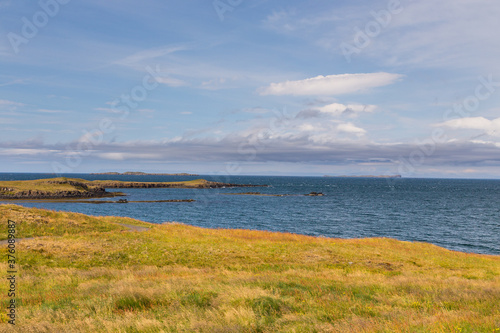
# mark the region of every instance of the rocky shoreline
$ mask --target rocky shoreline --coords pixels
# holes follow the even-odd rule
[[[104,192],[104,193],[100,191],[96,192],[92,191],[87,192],[73,191],[67,191],[47,192],[35,190],[29,190],[25,191],[18,192],[14,195],[0,195],[0,200],[20,200],[33,199],[37,200],[44,199],[67,199],[71,198],[76,199],[83,198],[81,199],[90,198],[100,198],[107,197],[126,196],[122,193],[119,194],[110,192]]]

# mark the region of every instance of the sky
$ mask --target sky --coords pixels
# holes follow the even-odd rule
[[[500,178],[500,19],[500,2],[493,0],[353,0],[349,1],[243,0],[187,1],[73,0],[0,0],[0,172],[81,173],[115,171],[176,172],[222,175],[402,175],[406,177]]]

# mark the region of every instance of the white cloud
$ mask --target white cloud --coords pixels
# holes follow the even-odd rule
[[[362,135],[366,134],[366,131],[363,129],[358,127],[351,123],[342,123],[344,124],[339,124],[337,127],[338,130],[342,132],[355,134],[359,136]]]
[[[454,129],[468,129],[479,130],[483,131],[489,135],[494,136],[500,136],[500,118],[489,120],[483,117],[468,117],[464,118],[455,119],[436,125],[447,127]]]
[[[187,84],[185,81],[178,79],[170,77],[155,77],[156,81],[162,84],[164,84],[171,87],[175,87],[186,86]]]
[[[259,89],[260,95],[335,95],[361,92],[371,88],[385,86],[393,83],[404,76],[403,75],[381,72],[377,73],[342,74],[338,75],[320,76],[303,80],[274,83],[267,87],[263,87]]]
[[[15,155],[13,156],[20,155],[36,155],[52,153],[57,152],[56,150],[43,149],[37,149],[21,148],[17,149],[13,148],[15,149],[1,149],[0,151],[0,155]]]
[[[318,108],[320,112],[329,114],[334,115],[340,115],[346,113],[372,112],[376,109],[375,105],[350,104],[346,105],[338,103],[329,104]]]
[[[500,148],[500,142],[489,141],[481,140],[470,140],[470,142],[475,144],[482,145],[489,145],[494,146],[498,148]]]

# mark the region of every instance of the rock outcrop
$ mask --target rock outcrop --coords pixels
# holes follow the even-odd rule
[[[244,185],[214,182],[201,179],[191,181],[179,182],[132,182],[105,180],[88,181],[83,179],[61,178],[54,178],[52,179],[44,179],[29,181],[0,181],[0,200],[11,199],[80,199],[122,196],[125,194],[118,192],[107,192],[105,188],[185,188],[202,189],[232,187],[255,187],[263,185]]]

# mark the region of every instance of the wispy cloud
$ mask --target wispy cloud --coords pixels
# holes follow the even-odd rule
[[[497,53],[500,43],[496,33],[500,28],[500,22],[498,18],[500,14],[500,8],[495,0],[447,0],[441,1],[423,0],[402,3],[404,9],[391,24],[391,29],[380,36],[369,54],[381,60],[385,59],[384,63],[401,66],[410,65],[416,67],[481,68],[489,68],[496,63]]]
[[[5,106],[10,107],[25,106],[25,104],[8,100],[4,100],[0,99],[0,107]]]
[[[120,110],[112,108],[104,108],[100,107],[98,108],[94,108],[94,110],[99,111],[115,114],[117,114],[121,112]]]
[[[18,108],[26,106],[26,104],[8,100],[4,100],[0,99],[0,112],[4,115],[13,115],[17,112]]]
[[[431,0],[420,0],[418,1],[398,1],[403,11],[395,15],[391,15],[387,25],[382,27],[382,31],[375,39],[371,40],[357,59],[361,60],[367,58],[381,65],[402,68],[460,68],[480,68],[488,70],[496,64],[500,42],[496,33],[500,28],[500,7],[495,0],[443,0],[438,2]],[[286,10],[275,11],[264,20],[264,26],[276,32],[304,40],[312,46],[318,46],[333,53],[342,54],[340,46],[342,42],[353,41],[360,30],[364,33],[368,25],[376,27],[378,21],[373,14],[388,10],[388,1],[356,1],[337,6],[333,4],[318,12],[297,3],[290,4]]]
[[[65,110],[61,110],[45,109],[38,109],[37,111],[41,113],[53,114],[66,113],[70,111]]]
[[[27,79],[16,79],[14,80],[13,80],[3,83],[0,84],[0,87],[4,87],[14,85],[20,84],[24,84],[29,80]]]
[[[115,64],[117,64],[130,67],[134,67],[148,61],[166,56],[167,55],[186,50],[189,48],[185,45],[175,45],[173,46],[165,46],[160,48],[156,48],[140,51],[136,53],[130,55],[124,58],[115,61]]]

